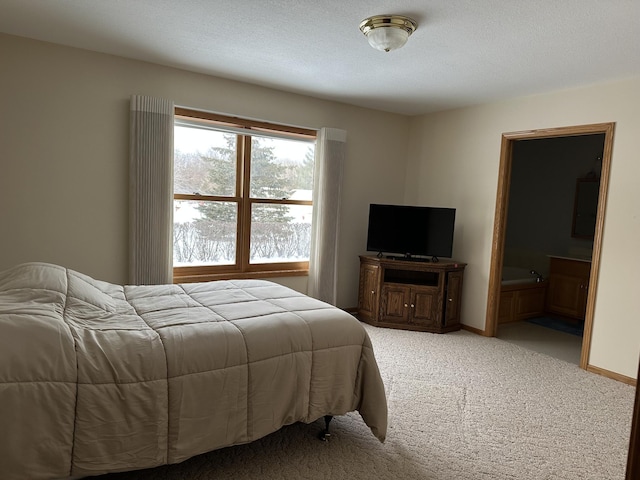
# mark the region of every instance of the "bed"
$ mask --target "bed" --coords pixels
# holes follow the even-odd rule
[[[214,449],[251,442],[295,422],[311,423],[326,416],[334,416],[357,410],[378,440],[385,440],[387,417],[385,392],[368,335],[360,323],[346,312],[282,286],[262,280],[241,280],[158,286],[121,286],[102,281],[57,265],[28,262],[0,273],[0,470],[2,479],[42,479],[89,476],[110,472],[133,470],[180,462],[188,458]]]

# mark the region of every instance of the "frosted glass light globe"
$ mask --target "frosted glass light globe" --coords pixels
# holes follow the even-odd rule
[[[410,35],[414,32],[417,27],[417,23],[410,18],[398,15],[378,15],[366,19],[361,22],[359,28],[366,37],[370,45],[377,50],[388,52],[402,47],[407,41]]]
[[[401,47],[407,42],[409,35],[405,30],[391,27],[380,27],[369,31],[367,35],[367,40],[372,47],[378,50],[388,52],[392,50],[395,50]]]

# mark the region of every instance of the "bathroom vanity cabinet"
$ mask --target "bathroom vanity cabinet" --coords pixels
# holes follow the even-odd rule
[[[460,329],[460,310],[463,274],[466,264],[448,261],[436,262],[407,261],[372,256],[360,256],[360,275],[358,305],[358,319],[376,326],[442,333]]]
[[[585,260],[551,256],[546,301],[546,312],[553,313],[581,320],[585,319],[591,264],[590,260]]]

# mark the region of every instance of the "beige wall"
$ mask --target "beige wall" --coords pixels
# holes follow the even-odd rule
[[[0,153],[1,157],[0,190],[0,220],[3,226],[0,241],[0,270],[27,261],[45,261],[64,265],[104,280],[119,283],[127,282],[128,240],[128,172],[129,98],[133,93],[171,98],[178,105],[313,128],[324,126],[346,129],[348,137],[341,217],[339,288],[338,305],[351,308],[357,304],[358,256],[365,250],[368,204],[383,197],[390,201],[401,201],[403,197],[409,118],[288,93],[140,62],[0,34],[0,57],[2,61],[0,80]],[[302,291],[306,291],[306,276],[279,280]]]
[[[638,211],[640,204],[640,162],[637,155],[640,150],[640,116],[635,99],[640,91],[640,77],[608,84],[576,89],[417,117],[412,120],[405,202],[457,207],[457,227],[454,248],[455,259],[469,263],[465,276],[463,292],[463,322],[473,327],[484,330],[501,138],[502,133],[544,128],[611,122],[616,123],[600,272],[598,282],[592,342],[589,364],[636,379],[640,346],[640,309],[637,304],[638,268],[640,264],[640,223]]]

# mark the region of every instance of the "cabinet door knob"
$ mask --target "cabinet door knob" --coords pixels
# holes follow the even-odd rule
[[[404,306],[405,308],[408,307],[408,304],[405,303]]]
[[[415,308],[415,305],[413,304],[411,304],[411,308]]]
[[[451,298],[449,298],[448,301],[451,302],[454,300]]]
[[[373,290],[372,289],[371,294],[375,294],[375,291]]]

